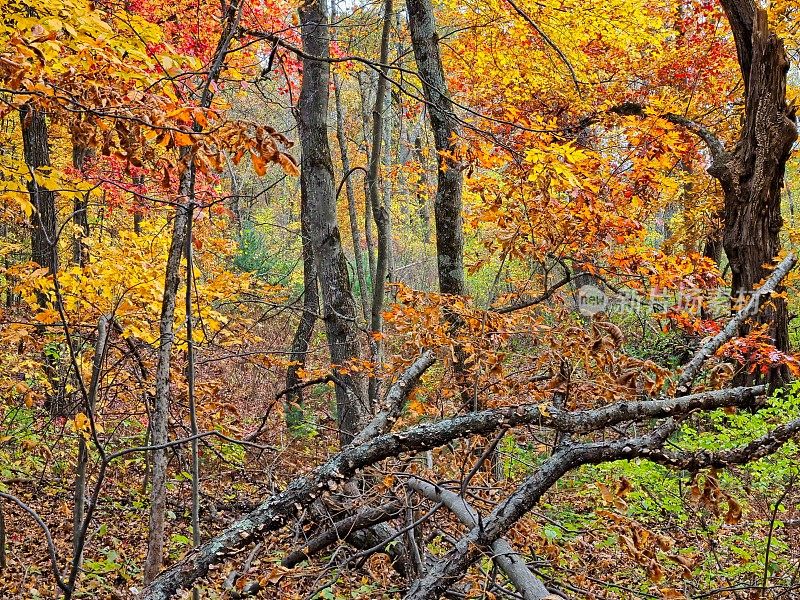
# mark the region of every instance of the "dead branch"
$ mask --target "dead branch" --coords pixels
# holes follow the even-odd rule
[[[374,526],[399,516],[404,508],[400,503],[394,502],[379,507],[365,509],[352,516],[335,523],[333,527],[309,539],[303,548],[293,551],[280,562],[283,567],[291,568],[335,543],[339,541],[346,540],[354,533]]]
[[[549,593],[543,582],[533,575],[528,568],[524,559],[515,551],[507,540],[501,537],[491,543],[493,553],[492,558],[501,570],[506,574],[517,590],[525,600],[542,600],[547,597]],[[466,526],[470,529],[476,528],[482,520],[477,511],[467,503],[464,497],[441,487],[413,477],[408,480],[407,486],[432,501],[442,503]]]

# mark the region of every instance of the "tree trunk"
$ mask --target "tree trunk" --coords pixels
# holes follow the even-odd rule
[[[364,257],[361,247],[361,237],[359,229],[356,203],[347,143],[344,120],[344,109],[341,102],[340,86],[335,71],[333,77],[333,84],[335,99],[335,106],[337,122],[337,139],[340,151],[343,173],[346,178],[345,184],[348,206],[348,212],[353,243],[355,264],[359,287],[359,294],[362,306],[362,310],[365,321],[369,319],[370,314],[367,283],[365,271]]]
[[[457,126],[441,60],[435,19],[431,0],[406,0],[413,49],[422,85],[438,157],[437,189],[434,204],[437,245],[437,260],[440,291],[446,294],[467,295],[463,261],[462,177],[461,166],[445,155],[455,152],[454,138],[457,134]]]
[[[369,265],[369,280],[374,285],[376,266],[375,247],[372,230],[372,212],[370,206],[370,199],[369,180],[365,177],[363,181],[364,189],[364,226]],[[369,118],[367,106],[369,99],[369,79],[362,78],[362,72],[357,72],[357,77],[361,99],[361,122],[365,156],[368,164],[370,161],[371,152],[369,138]]]
[[[415,155],[421,169],[422,175],[422,180],[418,183],[417,200],[417,213],[422,223],[423,229],[423,244],[427,247],[430,242],[430,214],[427,194],[423,191],[427,185],[427,176],[425,167],[426,163],[424,156],[421,137],[417,135],[414,141]]]
[[[301,178],[306,187],[310,218],[311,236],[323,304],[323,314],[333,370],[337,377],[336,388],[337,412],[341,445],[346,445],[361,428],[370,412],[363,383],[363,376],[339,369],[360,356],[356,322],[356,309],[349,282],[347,264],[338,227],[332,162],[327,133],[327,122],[330,76],[329,63],[324,60],[316,60],[307,56],[303,60],[303,74],[298,111],[298,121],[302,153]],[[321,0],[313,0],[299,10],[304,51],[309,55],[327,59],[329,55],[329,37],[327,16]]]
[[[193,272],[193,203],[190,199],[188,211],[185,240],[186,275],[185,298],[185,318],[187,346],[186,355],[187,359],[186,372],[188,405],[191,436],[196,436],[199,432],[195,392],[196,386],[193,329],[193,307],[192,302],[194,273]],[[191,514],[192,534],[194,547],[200,546],[201,539],[200,520],[200,464],[199,441],[196,437],[191,443],[191,452],[192,464],[191,468],[192,478],[191,499],[192,497]],[[192,591],[193,600],[199,600],[199,589],[195,586]]]
[[[452,159],[456,150],[455,141],[458,130],[440,55],[438,34],[431,0],[406,0],[411,39],[417,66],[422,85],[437,154],[437,187],[434,202],[434,209],[439,287],[440,293],[463,296],[467,295],[463,256],[464,246],[462,208],[462,187],[463,179],[461,165]],[[479,410],[477,394],[470,394],[466,363],[467,355],[462,346],[454,346],[454,376],[465,410]],[[451,313],[449,318],[454,329],[459,326],[458,317]]]
[[[141,235],[141,223],[143,219],[142,208],[142,197],[134,191],[133,217],[134,233],[137,235]],[[133,176],[133,185],[138,187],[144,185],[144,175]]]
[[[27,185],[35,212],[32,216],[33,226],[31,234],[31,259],[42,267],[46,267],[51,275],[55,275],[58,269],[56,227],[55,195],[53,191],[40,188],[32,176]],[[30,104],[24,104],[19,110],[22,129],[23,149],[25,162],[32,172],[42,168],[51,167],[48,143],[48,132],[45,114]],[[47,300],[39,294],[39,302],[42,306]]]
[[[181,203],[176,212],[173,228],[172,238],[167,261],[160,321],[160,331],[156,377],[156,393],[151,418],[151,444],[156,446],[168,443],[168,434],[171,352],[174,341],[174,316],[177,294],[180,281],[180,262],[185,243],[189,212],[189,199],[194,187],[194,169],[192,163],[181,177],[179,194]],[[154,579],[161,569],[163,562],[165,513],[166,509],[166,487],[168,458],[166,449],[162,448],[152,452],[152,477],[151,500],[148,534],[148,548],[144,571],[144,580],[147,584]]]
[[[311,338],[319,309],[319,294],[316,269],[310,231],[310,224],[311,216],[308,211],[306,185],[301,177],[301,206],[300,211],[304,284],[302,313],[293,338],[290,357],[292,364],[287,368],[286,381],[286,389],[290,390],[285,396],[285,419],[287,426],[291,429],[299,427],[302,423],[304,416],[302,405],[303,401],[303,392],[299,386],[301,382],[297,372],[305,366]]]
[[[31,217],[31,260],[47,270],[50,275],[55,277],[58,270],[58,246],[55,199],[55,192],[39,187],[34,175],[38,169],[47,170],[51,167],[48,140],[48,128],[45,114],[28,102],[20,107],[19,112],[21,124],[24,161],[31,173],[27,185],[34,211]],[[69,411],[64,387],[58,376],[58,361],[53,355],[45,353],[43,362],[53,393],[48,393],[45,404],[53,416],[65,416]],[[43,308],[48,304],[48,295],[37,291],[36,296],[38,305]],[[39,327],[38,332],[43,335],[45,331]]]
[[[89,236],[88,211],[88,206],[89,194],[87,191],[83,196],[75,198],[73,209],[73,223],[82,231],[79,235],[77,231],[73,234],[73,263],[82,266],[88,261],[88,246],[84,243],[83,239]],[[82,175],[85,171],[86,161],[91,155],[91,149],[78,145],[74,145],[72,155],[73,167],[78,170]]]
[[[78,458],[74,491],[73,530],[73,548],[75,564],[80,565],[82,561],[82,552],[85,541],[81,536],[85,515],[87,492],[87,470],[89,463],[89,450],[86,439],[79,434],[79,441]],[[103,367],[107,351],[112,319],[110,315],[102,315],[98,322],[95,347],[90,385],[84,413],[93,420]]]
[[[388,208],[381,197],[380,182],[380,169],[384,131],[384,117],[388,67],[382,67],[377,83],[373,112],[369,166],[367,178],[370,204],[378,235],[377,262],[373,282],[373,293],[370,326],[371,332],[376,335],[373,344],[373,361],[378,367],[382,362],[382,343],[380,338],[383,328],[382,318],[384,303],[386,281],[389,269],[390,249],[390,222]],[[385,66],[388,61],[389,39],[391,31],[392,0],[385,0],[379,62]],[[373,375],[369,383],[369,397],[372,402],[376,402],[379,394],[379,379]]]
[[[384,103],[382,119],[383,123],[383,158],[384,172],[382,177],[383,189],[383,209],[385,213],[385,218],[387,262],[387,281],[391,282],[395,281],[395,261],[392,234],[393,230],[392,221],[392,207],[393,183],[392,178],[388,176],[393,163],[392,150],[393,124],[392,119],[392,92],[388,88],[384,98]],[[387,29],[387,38],[391,31],[391,25]],[[388,82],[384,81],[384,85],[388,86]],[[387,54],[387,63],[389,58]]]
[[[724,194],[724,223],[723,244],[732,271],[732,293],[734,300],[750,293],[770,272],[772,263],[780,249],[781,211],[781,196],[786,164],[797,136],[794,109],[786,104],[786,79],[789,66],[783,43],[775,34],[769,32],[766,11],[756,7],[752,0],[722,0],[722,4],[733,30],[739,62],[745,86],[745,107],[744,124],[734,151],[722,153],[708,171],[720,181]],[[788,317],[785,299],[773,297],[768,305],[763,307],[756,321],[768,325],[769,334],[779,350],[789,350]],[[777,384],[786,377],[785,369],[776,369],[770,376],[770,381]],[[740,330],[741,335],[747,334],[751,327],[746,324]]]
[[[156,392],[151,419],[151,443],[155,446],[162,446],[168,443],[168,431],[171,354],[174,337],[174,314],[180,278],[180,263],[186,241],[189,221],[193,210],[195,183],[195,164],[192,158],[185,155],[188,149],[181,150],[181,159],[188,158],[185,170],[181,173],[178,194],[178,206],[175,216],[171,243],[167,260],[159,328],[160,333],[156,377]],[[152,482],[147,554],[144,567],[144,583],[152,581],[161,569],[163,561],[165,512],[166,508],[167,448],[160,448],[152,452]],[[216,82],[223,67],[226,55],[237,28],[240,4],[237,0],[231,0],[226,9],[220,39],[201,94],[199,105],[204,108],[210,107],[213,99],[212,84]],[[200,131],[199,127],[195,124],[194,131]]]

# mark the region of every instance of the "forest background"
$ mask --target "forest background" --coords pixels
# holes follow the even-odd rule
[[[320,0],[174,0],[2,0],[0,63],[0,300],[0,596],[17,598],[395,598],[800,598],[800,524],[796,433],[800,430],[796,257],[798,244],[796,118],[800,25],[797,1],[496,0],[327,3]]]

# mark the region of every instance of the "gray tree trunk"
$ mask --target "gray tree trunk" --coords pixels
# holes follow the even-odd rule
[[[388,207],[385,203],[385,197],[381,199],[380,180],[380,167],[382,155],[382,146],[384,135],[384,118],[388,68],[383,66],[377,82],[372,122],[371,143],[367,180],[370,204],[378,235],[377,260],[373,283],[373,291],[370,326],[372,333],[378,334],[382,333],[383,327],[382,317],[384,305],[386,280],[389,272],[390,254],[390,221]],[[388,63],[389,41],[391,30],[392,0],[384,0],[384,15],[380,49],[379,62],[384,65]],[[377,377],[371,377],[369,384],[369,397],[372,402],[376,402],[379,394],[379,382]],[[373,343],[373,361],[379,366],[382,362],[382,343],[379,337]]]
[[[382,180],[383,186],[383,204],[386,221],[385,227],[386,232],[387,266],[387,281],[395,281],[395,261],[393,241],[392,211],[393,181],[388,175],[393,162],[392,151],[393,124],[392,111],[392,98],[391,89],[387,90],[384,96],[383,119],[383,158],[384,172]],[[388,26],[387,34],[391,33],[391,26]],[[390,82],[384,81],[384,85],[388,86]],[[389,58],[387,53],[387,63]]]
[[[333,169],[327,133],[327,122],[330,78],[330,67],[328,62],[305,57],[303,61],[303,74],[298,111],[298,121],[302,154],[301,177],[306,187],[310,220],[311,236],[323,306],[323,314],[333,370],[337,378],[336,387],[337,415],[341,445],[345,446],[362,427],[370,413],[363,378],[357,374],[342,371],[339,367],[360,357],[355,303],[349,282],[347,264],[338,227]],[[311,56],[329,58],[329,40],[328,21],[324,6],[320,0],[313,0],[299,9],[304,52]]]
[[[174,316],[178,289],[180,282],[180,262],[185,243],[189,212],[189,204],[194,185],[194,169],[192,164],[181,176],[179,194],[181,204],[176,211],[173,227],[172,238],[167,261],[159,329],[160,333],[156,374],[156,393],[151,416],[151,445],[162,445],[168,443],[168,432],[171,354],[174,338]],[[165,516],[166,512],[167,450],[162,448],[152,452],[152,481],[148,536],[148,549],[144,569],[144,580],[147,584],[154,579],[161,569],[163,562]]]
[[[31,260],[47,270],[55,279],[58,271],[58,247],[55,199],[55,192],[39,187],[34,175],[37,169],[51,167],[48,140],[48,128],[45,114],[30,103],[20,106],[19,113],[22,133],[24,161],[31,173],[27,185],[34,211],[31,217]],[[68,414],[69,409],[64,387],[59,379],[57,360],[45,352],[44,361],[47,374],[54,392],[48,395],[45,403],[52,415],[61,416]],[[47,294],[36,292],[37,302],[40,307],[46,306],[48,302]]]
[[[456,150],[454,141],[458,133],[458,129],[452,101],[444,74],[439,47],[439,39],[431,0],[406,0],[411,39],[418,71],[422,84],[437,155],[437,187],[434,202],[434,209],[439,289],[441,293],[463,296],[467,295],[463,255],[464,247],[462,205],[462,165],[449,158]],[[454,348],[454,365],[455,382],[466,410],[479,410],[478,395],[470,393],[466,363],[467,355],[463,347],[459,345]],[[457,314],[449,314],[453,329],[459,326]]]
[[[83,239],[89,236],[88,207],[89,194],[87,191],[83,196],[75,198],[73,209],[73,221],[75,225],[79,227],[81,231],[81,235],[74,235],[73,244],[73,263],[82,266],[88,261],[88,253],[89,249]],[[73,148],[73,167],[83,174],[85,171],[87,158],[90,158],[92,153],[91,149],[80,145],[75,145]]]
[[[430,242],[430,213],[427,194],[423,191],[423,187],[427,187],[427,176],[425,168],[426,163],[423,151],[421,136],[417,135],[414,140],[415,156],[422,170],[422,181],[418,184],[420,189],[417,193],[417,212],[422,223],[423,229],[423,243],[427,246]]]
[[[467,295],[463,259],[462,174],[461,166],[441,154],[455,151],[452,141],[458,130],[453,108],[443,70],[438,41],[438,35],[431,0],[406,0],[411,38],[418,71],[421,79],[435,145],[438,155],[437,187],[434,204],[439,284],[440,291],[446,294]]]
[[[141,223],[143,219],[143,215],[141,211],[142,199],[140,195],[134,192],[133,197],[134,202],[133,207],[134,212],[133,215],[134,234],[141,235]],[[144,175],[137,175],[139,176],[134,176],[132,182],[134,186],[144,186]]]
[[[358,223],[358,216],[350,163],[345,132],[344,115],[344,108],[341,102],[341,96],[338,78],[334,71],[333,80],[337,126],[337,139],[341,156],[343,175],[346,179],[345,184],[348,206],[348,212],[354,251],[354,258],[359,287],[359,292],[364,320],[368,322],[370,313],[367,283],[363,251],[361,247],[361,235]]]
[[[308,210],[306,185],[301,177],[301,203],[300,213],[302,244],[304,289],[303,294],[303,308],[292,342],[290,358],[293,364],[288,367],[286,377],[286,389],[290,390],[285,396],[285,420],[288,428],[296,428],[302,424],[304,414],[302,406],[303,402],[303,393],[300,387],[301,380],[298,374],[299,370],[305,367],[307,354],[310,347],[310,342],[319,309],[319,294],[317,278],[317,273],[311,239],[311,228],[310,224],[311,216]]]
[[[180,278],[180,263],[186,241],[189,221],[192,213],[194,200],[195,170],[194,162],[190,157],[180,179],[178,194],[178,206],[174,221],[172,238],[167,260],[159,329],[160,333],[156,377],[156,392],[151,418],[151,443],[155,446],[162,446],[168,443],[168,431],[171,354],[174,338],[174,315]],[[161,569],[163,562],[165,516],[166,512],[167,448],[160,448],[152,452],[152,483],[148,535],[148,546],[144,569],[144,583],[152,581]],[[236,31],[240,12],[238,0],[231,0],[226,10],[218,46],[201,94],[199,105],[205,108],[210,106],[213,98],[212,85],[218,78],[223,66],[227,51]]]
[[[369,181],[366,176],[363,183],[364,185],[364,228],[367,247],[369,266],[369,280],[374,286],[376,267],[375,246],[372,228],[372,211],[370,205],[370,196]],[[370,121],[367,107],[370,96],[369,92],[370,82],[369,76],[358,72],[357,75],[361,100],[361,120],[364,152],[366,157],[367,163],[370,163],[371,151],[370,147],[369,126]]]

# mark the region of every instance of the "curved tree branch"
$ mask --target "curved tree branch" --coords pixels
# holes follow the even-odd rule
[[[50,530],[36,511],[20,499],[13,495],[4,492],[0,492],[0,497],[14,503],[31,516],[44,533],[52,570],[57,586],[66,593],[71,593],[71,587],[64,580],[58,566],[58,562],[57,550],[52,537]]]

